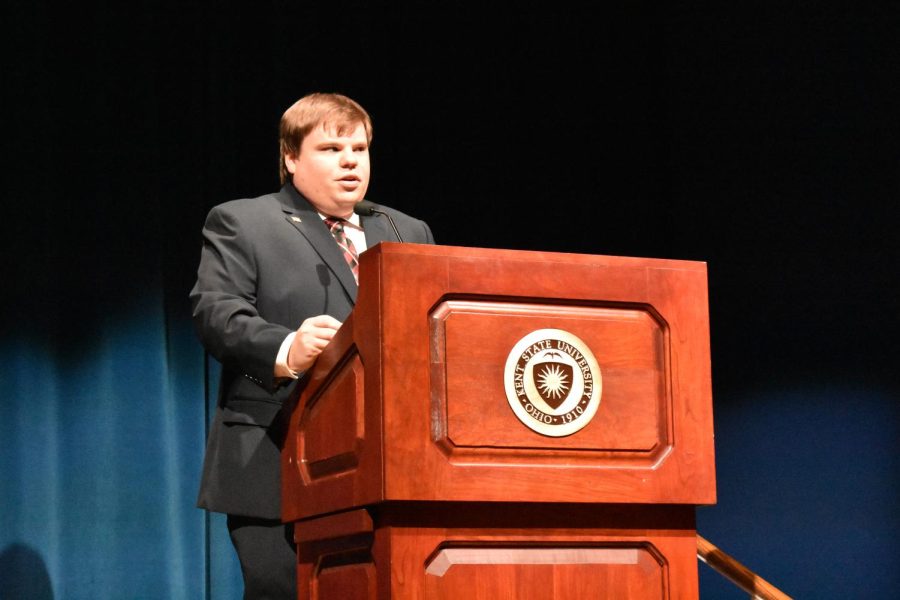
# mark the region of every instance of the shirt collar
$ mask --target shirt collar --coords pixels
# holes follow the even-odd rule
[[[344,219],[345,223],[345,227],[349,225],[350,226],[361,231],[362,227],[360,221],[360,216],[354,212],[348,219]],[[329,218],[329,216],[317,211],[320,217],[323,221],[327,218]]]

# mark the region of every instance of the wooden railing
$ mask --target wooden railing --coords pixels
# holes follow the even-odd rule
[[[748,569],[738,561],[722,551],[706,539],[697,535],[697,557],[750,595],[751,599],[770,600],[791,600],[790,597],[765,580]]]

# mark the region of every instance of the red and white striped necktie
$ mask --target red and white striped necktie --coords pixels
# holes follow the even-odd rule
[[[352,241],[346,234],[344,230],[344,219],[333,217],[327,217],[324,221],[329,228],[334,238],[341,249],[344,257],[351,269],[355,280],[358,282],[358,254]]]

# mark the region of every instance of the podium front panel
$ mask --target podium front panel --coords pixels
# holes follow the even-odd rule
[[[308,376],[285,448],[286,520],[387,501],[714,504],[715,488],[706,268],[702,262],[384,243],[362,254],[359,298],[354,312]]]
[[[515,464],[533,458],[542,464],[626,466],[652,466],[663,460],[671,449],[671,399],[668,375],[668,338],[666,325],[647,307],[621,306],[563,306],[541,303],[513,303],[494,300],[445,300],[431,313],[432,381],[432,400],[439,409],[433,413],[433,429],[442,432],[438,442],[444,446],[452,463],[481,459]],[[588,400],[583,384],[576,390],[578,362],[566,355],[572,346],[550,335],[537,337],[551,340],[547,347],[528,348],[524,355],[534,349],[534,359],[556,381],[540,383],[540,376],[530,383],[539,389],[533,403],[523,394],[516,394],[516,385],[524,379],[514,372],[526,361],[518,355],[513,371],[513,393],[522,397],[523,417],[551,427],[585,419],[587,423],[572,434],[554,436],[535,434],[509,406],[504,377],[511,347],[532,332],[546,328],[572,333],[592,350],[599,367],[591,376],[599,405],[593,418],[587,419],[583,411],[565,411],[566,400],[575,410]]]

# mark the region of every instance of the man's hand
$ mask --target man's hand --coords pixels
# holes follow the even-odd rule
[[[287,364],[289,368],[298,373],[308,370],[313,364],[318,356],[332,339],[340,326],[341,322],[328,315],[320,315],[305,320],[298,329],[288,353]]]

